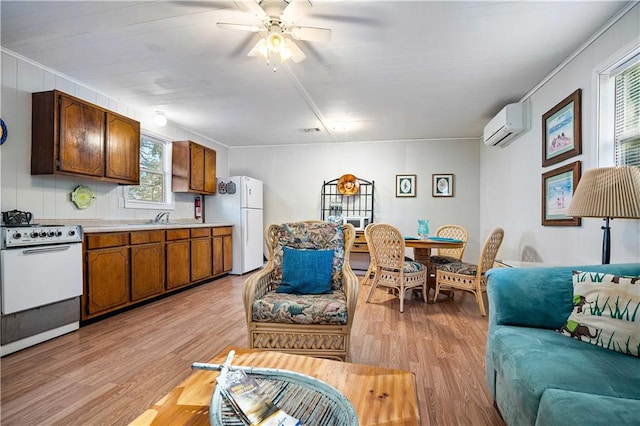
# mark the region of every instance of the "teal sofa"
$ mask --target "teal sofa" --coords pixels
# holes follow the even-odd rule
[[[619,353],[568,337],[557,332],[566,322],[573,308],[572,270],[604,272],[619,275],[640,276],[640,263],[629,264],[534,268],[498,268],[488,271],[487,291],[490,309],[486,353],[486,381],[495,403],[507,425],[514,426],[537,425],[541,426],[560,425],[564,426],[579,425],[640,425],[640,358]]]

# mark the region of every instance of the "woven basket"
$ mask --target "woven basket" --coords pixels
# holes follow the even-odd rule
[[[301,424],[319,426],[358,426],[357,416],[352,405],[345,396],[332,386],[322,381],[304,374],[278,369],[229,366],[229,370],[240,369],[257,380],[263,391],[274,403],[278,407],[290,415],[300,420]],[[212,426],[244,425],[243,421],[239,418],[226,398],[220,391],[219,386],[216,386],[211,398],[210,409],[210,422]],[[192,366],[199,369],[220,370],[219,365],[197,363]]]

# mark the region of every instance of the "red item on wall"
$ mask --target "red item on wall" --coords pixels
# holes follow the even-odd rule
[[[198,195],[195,199],[195,219],[201,219],[202,215],[202,210],[201,197],[199,196]]]

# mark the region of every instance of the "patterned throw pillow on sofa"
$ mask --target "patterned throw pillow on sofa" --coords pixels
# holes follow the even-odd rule
[[[602,347],[629,355],[640,356],[640,277],[621,276],[602,273],[573,271],[573,296],[574,308],[567,321],[560,332],[568,336]]]

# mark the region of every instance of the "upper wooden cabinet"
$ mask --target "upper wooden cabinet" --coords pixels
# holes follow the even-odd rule
[[[61,92],[55,91],[32,93],[32,140],[31,175],[56,174],[79,175],[89,178],[125,184],[139,184],[139,160],[140,126],[139,122]]]
[[[186,192],[202,194],[214,194],[216,191],[216,151],[191,141],[174,141],[172,144],[172,192]]]
[[[140,125],[137,121],[115,114],[107,111],[106,119],[105,177],[121,181],[139,183],[140,147]]]

